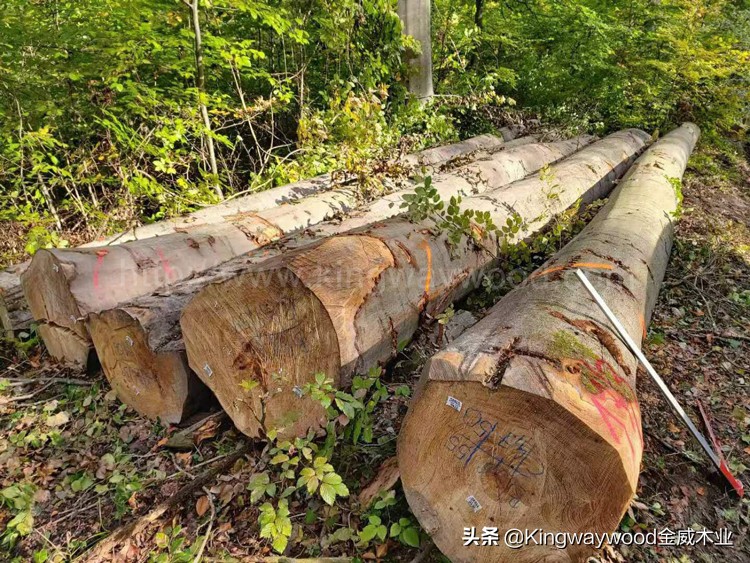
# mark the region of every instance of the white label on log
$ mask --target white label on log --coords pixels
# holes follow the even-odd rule
[[[302,389],[298,386],[294,386],[292,390],[295,395],[299,398],[301,398],[302,397],[304,393]]]
[[[206,363],[203,368],[204,372],[207,376],[207,377],[211,377],[213,373],[213,372],[210,366]]]
[[[474,512],[478,512],[482,507],[478,500],[473,496],[471,494],[466,500],[467,504],[470,506],[473,511]]]
[[[134,342],[130,336],[129,335],[125,337],[125,339],[128,345],[132,347],[134,344]]]
[[[451,396],[448,396],[446,403],[446,405],[451,407],[459,412],[461,412],[462,406],[462,402],[459,400]]]

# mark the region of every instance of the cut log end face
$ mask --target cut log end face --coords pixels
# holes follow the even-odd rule
[[[403,486],[412,510],[441,551],[455,561],[577,561],[586,554],[580,546],[570,546],[562,553],[553,546],[527,546],[520,550],[510,550],[504,545],[488,547],[463,545],[462,532],[465,527],[499,527],[501,539],[505,529],[540,529],[549,532],[609,532],[616,527],[634,492],[620,460],[609,443],[566,409],[545,397],[503,386],[491,391],[479,382],[428,381],[406,417],[399,439],[399,464]],[[430,431],[425,433],[424,420],[430,420]]]
[[[91,336],[98,351],[103,370],[120,400],[136,409],[141,414],[152,419],[159,419],[165,423],[175,424],[181,422],[185,414],[210,401],[210,392],[197,377],[186,368],[184,353],[176,352],[156,354],[149,347],[146,336],[137,320],[121,309],[113,309],[103,313],[91,315],[89,325]]]
[[[50,354],[56,358],[65,358],[67,363],[80,367],[86,367],[91,347],[87,329],[80,315],[78,306],[69,290],[68,276],[72,274],[67,265],[63,263],[51,251],[39,250],[29,266],[22,276],[24,292],[34,319],[39,321],[39,332]]]
[[[325,411],[319,403],[303,391],[306,384],[314,382],[317,373],[333,376],[335,386],[339,384],[337,376],[340,362],[336,334],[328,314],[315,294],[301,283],[289,269],[282,269],[249,273],[205,289],[183,311],[181,325],[191,367],[211,389],[240,430],[251,437],[265,435],[273,429],[280,436],[304,435],[308,429],[320,427],[325,422]]]

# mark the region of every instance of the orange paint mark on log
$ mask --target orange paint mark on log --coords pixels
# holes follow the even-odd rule
[[[419,246],[425,250],[427,261],[427,272],[425,282],[425,286],[424,291],[425,295],[429,296],[432,274],[432,258],[431,249],[428,242],[424,239]]]
[[[647,338],[647,328],[645,319],[642,313],[639,313],[639,320],[641,325],[642,331],[642,336],[644,340]]]
[[[532,279],[556,272],[573,268],[599,269],[612,270],[613,268],[612,264],[603,263],[581,262],[575,262],[575,263],[559,266],[552,267],[542,271],[534,273],[529,278]]]

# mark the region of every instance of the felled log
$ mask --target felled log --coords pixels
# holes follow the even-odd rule
[[[310,197],[351,183],[352,178],[345,174],[336,175],[324,174],[323,175],[225,201],[219,204],[204,208],[184,216],[137,227],[104,240],[101,244],[119,243],[169,234],[197,224],[223,223],[227,218],[241,214],[257,213]],[[407,155],[401,159],[406,166],[423,166],[429,169],[446,163],[454,159],[468,156],[478,151],[492,151],[501,149],[506,142],[515,138],[517,129],[502,128],[501,137],[492,135],[483,135],[447,145],[433,148]],[[517,139],[514,141],[524,143],[525,140]]]
[[[564,552],[551,545],[528,545],[511,550],[501,542],[507,529],[603,533],[614,532],[636,489],[643,446],[639,405],[635,394],[636,360],[575,276],[575,269],[583,270],[637,343],[642,341],[664,275],[673,238],[672,224],[678,203],[673,182],[680,179],[700,131],[688,123],[665,136],[641,156],[591,223],[567,246],[491,309],[488,315],[428,362],[398,438],[398,456],[403,487],[412,511],[442,552],[453,561],[583,561],[590,547],[570,544]],[[464,546],[461,529],[475,527],[479,536],[484,525],[499,527],[500,546]]]
[[[124,243],[193,230],[200,225],[219,223],[275,208],[343,186],[353,180],[345,174],[335,177],[331,173],[228,200],[216,205],[207,207],[187,215],[135,228],[83,245],[79,248],[118,245]],[[444,166],[457,159],[469,158],[502,149],[506,143],[508,147],[535,141],[533,137],[514,139],[518,129],[504,127],[500,132],[502,136],[482,135],[459,142],[422,151],[404,156],[401,160],[405,166],[413,168],[415,172],[424,168],[428,171]],[[29,260],[0,272],[0,325],[7,336],[11,337],[21,330],[29,330],[34,319],[24,297],[21,285],[21,276],[31,264]],[[69,335],[77,342],[75,335],[85,338],[85,331],[76,326]],[[74,345],[74,362],[86,353]],[[53,355],[62,354],[53,343]],[[333,206],[342,204],[334,198]],[[326,205],[326,201],[320,201],[318,207]],[[351,200],[351,192],[347,197]]]
[[[178,422],[190,413],[195,403],[201,400],[198,390],[202,384],[188,367],[179,322],[180,314],[185,306],[204,286],[230,278],[272,258],[343,232],[389,218],[403,211],[400,207],[405,194],[412,193],[412,188],[395,192],[353,213],[341,222],[331,222],[253,252],[148,296],[89,316],[89,329],[105,374],[121,400],[146,416],[170,422]],[[500,152],[450,173],[435,175],[433,184],[444,200],[454,195],[467,196],[507,184],[570,154],[580,147],[590,143],[594,139],[586,136],[566,141],[547,144],[531,144]]]
[[[14,336],[16,330],[25,330],[30,328],[32,318],[25,301],[20,283],[20,277],[19,270],[25,269],[26,264],[22,264],[10,268],[4,271],[0,272],[0,327],[2,331],[0,334],[10,338]]]
[[[361,196],[355,188],[342,187],[336,190],[324,191],[292,203],[288,203],[254,212],[243,212],[232,215],[221,215],[222,221],[175,229],[173,225],[185,219],[170,220],[160,225],[160,229],[171,229],[171,232],[141,240],[134,240],[106,248],[46,249],[37,252],[21,279],[27,301],[34,320],[40,322],[39,331],[47,349],[52,356],[68,364],[82,366],[87,364],[92,344],[84,318],[90,313],[108,309],[200,272],[265,245],[287,234],[352,211],[361,203]],[[473,152],[482,147],[497,147],[500,140],[490,135],[443,148],[443,152],[432,156],[427,166],[434,166],[442,162],[436,157],[449,158]],[[226,212],[232,204],[228,202],[210,209],[215,217]],[[270,197],[253,199],[257,205],[267,205],[273,201]],[[284,198],[299,194],[287,186],[283,190]]]
[[[480,283],[485,269],[492,265],[497,236],[474,225],[482,244],[464,237],[455,245],[432,219],[414,223],[401,216],[360,230],[329,238],[316,245],[285,254],[262,267],[206,287],[184,308],[181,323],[189,364],[216,396],[239,430],[254,437],[275,429],[282,435],[302,435],[322,422],[325,414],[320,404],[302,391],[318,372],[326,374],[336,386],[347,387],[354,373],[362,373],[397,354],[402,343],[411,339],[422,317],[433,317]],[[507,234],[511,243],[538,231],[555,216],[581,199],[589,201],[607,194],[650,137],[639,130],[618,132],[585,148],[541,174],[464,200],[464,207],[487,215],[498,225],[526,223],[526,227]]]

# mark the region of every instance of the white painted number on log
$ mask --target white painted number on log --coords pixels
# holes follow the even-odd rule
[[[459,400],[451,396],[448,396],[446,403],[446,405],[451,407],[459,412],[461,412],[462,406],[462,402]]]

